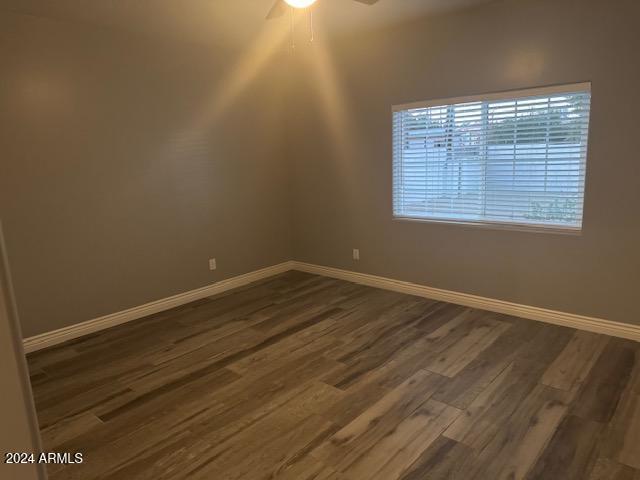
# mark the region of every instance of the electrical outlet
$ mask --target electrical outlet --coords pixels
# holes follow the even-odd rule
[[[211,258],[210,260],[209,258],[209,269],[212,270],[212,271],[217,269],[216,259],[215,258]]]
[[[353,249],[353,260],[358,261],[360,258],[360,254],[359,249]]]

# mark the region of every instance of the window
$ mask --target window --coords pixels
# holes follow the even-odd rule
[[[501,224],[554,229],[581,230],[582,222],[590,100],[590,84],[578,84],[398,106],[393,108],[393,217],[479,224]]]

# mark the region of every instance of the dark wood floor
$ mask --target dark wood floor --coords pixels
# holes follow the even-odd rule
[[[541,479],[640,480],[640,349],[637,343],[375,289],[291,271],[242,289],[198,302],[28,356],[45,449],[84,453],[84,464],[50,467],[51,479],[316,479]]]

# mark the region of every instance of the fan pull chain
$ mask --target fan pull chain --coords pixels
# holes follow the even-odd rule
[[[313,42],[314,40],[314,33],[313,14],[313,10],[311,7],[309,10],[309,18],[310,38],[310,42]]]
[[[293,8],[289,8],[290,20],[290,33],[291,49],[294,50],[295,48],[295,39],[294,18],[294,13]]]

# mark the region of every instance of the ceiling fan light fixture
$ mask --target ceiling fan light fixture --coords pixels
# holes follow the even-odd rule
[[[308,7],[312,5],[317,0],[284,0],[287,4],[294,8],[298,8],[299,9]]]

